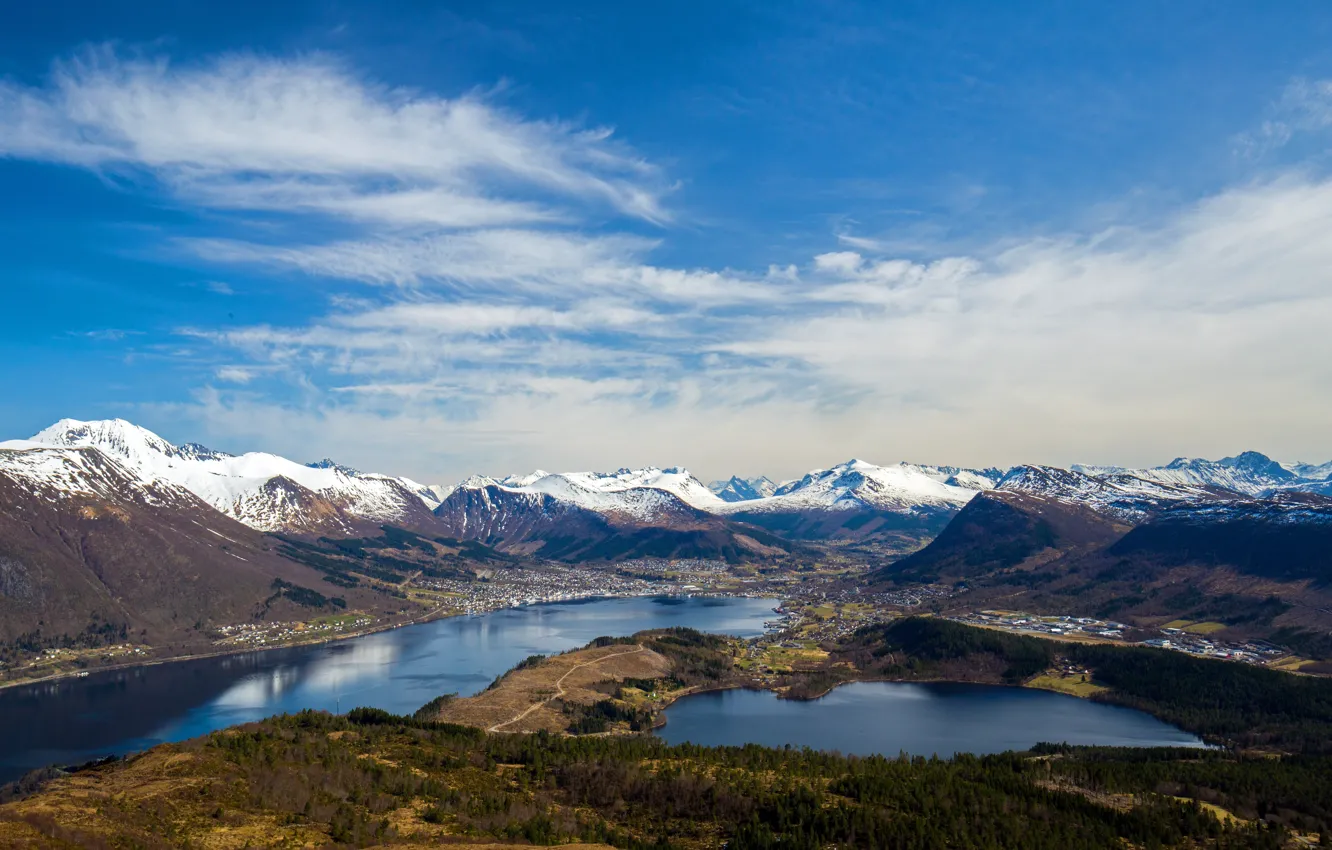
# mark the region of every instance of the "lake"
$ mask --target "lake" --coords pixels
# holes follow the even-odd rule
[[[141,750],[163,742],[187,739],[232,725],[304,709],[342,710],[365,705],[407,715],[442,693],[475,694],[523,658],[536,653],[552,653],[578,647],[601,635],[626,635],[654,627],[687,626],[710,632],[747,636],[760,635],[776,601],[769,599],[684,597],[642,597],[534,605],[496,611],[486,615],[450,618],[322,645],[263,651],[147,666],[0,690],[0,782],[12,780],[29,770],[51,764],[77,764],[100,756]]]
[[[49,764],[76,764],[105,755],[127,753],[281,713],[312,709],[343,711],[367,705],[406,715],[444,693],[475,694],[526,656],[577,648],[602,635],[627,635],[644,629],[679,626],[746,637],[761,634],[775,600],[734,598],[658,597],[598,600],[526,606],[473,617],[455,617],[333,643],[160,664],[0,690],[0,783]],[[717,744],[804,745],[853,753],[909,751],[918,754],[1017,750],[1042,740],[1135,745],[1191,743],[1197,740],[1144,714],[1046,692],[982,686],[861,683],[842,687],[814,702],[779,701],[770,693],[731,691],[689,697],[668,708],[665,740]]]
[[[863,682],[841,686],[813,701],[780,700],[771,692],[735,690],[702,693],[681,699],[666,710],[667,723],[657,733],[670,743],[690,742],[705,745],[738,745],[753,743],[779,747],[788,744],[859,755],[880,754],[894,756],[903,751],[916,755],[946,757],[958,752],[983,754],[1025,749],[1039,742],[1126,746],[1202,746],[1200,739],[1139,711],[1097,703],[1062,694],[1025,688],[953,683],[909,683]]]

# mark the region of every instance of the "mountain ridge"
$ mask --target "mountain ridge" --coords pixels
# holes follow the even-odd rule
[[[86,421],[63,419],[26,440],[0,443],[0,450],[39,446],[96,449],[117,460],[141,482],[166,482],[191,492],[221,512],[257,530],[353,534],[358,522],[393,522],[404,525],[426,523],[435,504],[424,494],[422,486],[407,479],[351,472],[338,465],[305,465],[261,451],[232,456],[191,442],[179,447],[148,430],[121,419]]]
[[[1159,483],[1186,486],[1218,487],[1252,496],[1270,495],[1281,490],[1327,493],[1332,492],[1332,462],[1322,464],[1296,463],[1281,463],[1260,452],[1249,450],[1213,461],[1203,458],[1179,457],[1162,466],[1138,468],[1073,464],[1069,470],[1096,476],[1124,474]]]

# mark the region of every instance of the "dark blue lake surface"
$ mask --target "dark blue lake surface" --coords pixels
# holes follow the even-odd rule
[[[861,755],[877,754],[950,755],[959,752],[982,754],[1025,749],[1039,742],[1129,746],[1202,746],[1198,738],[1139,711],[1101,704],[1066,695],[1032,689],[948,683],[927,684],[866,682],[841,686],[820,699],[809,701],[780,700],[771,692],[735,690],[697,694],[678,701],[666,710],[667,725],[658,731],[667,742],[712,745],[741,745],[747,742],[779,747],[788,744]]]
[[[281,713],[308,709],[342,710],[368,705],[407,715],[442,693],[474,694],[526,656],[580,647],[599,635],[626,635],[646,629],[678,625],[739,636],[760,635],[774,600],[660,597],[549,604],[502,610],[484,616],[452,618],[328,644],[162,664],[0,690],[0,783],[40,766],[78,763],[109,754],[122,754]],[[717,744],[805,745],[851,753],[982,753],[1024,748],[1040,741],[1132,745],[1191,744],[1197,739],[1141,713],[1045,692],[984,686],[861,683],[844,686],[814,702],[779,701],[770,693],[731,691],[687,697],[668,709],[665,740]]]
[[[83,762],[99,756],[141,750],[166,741],[183,740],[235,724],[302,709],[348,710],[359,705],[408,714],[443,693],[474,694],[529,654],[557,652],[580,646],[601,635],[626,635],[646,629],[679,625],[716,633],[750,636],[762,633],[764,620],[770,617],[774,600],[661,597],[559,603],[500,610],[484,616],[452,618],[319,646],[284,649],[156,665],[0,690],[0,782],[11,780],[36,767]]]

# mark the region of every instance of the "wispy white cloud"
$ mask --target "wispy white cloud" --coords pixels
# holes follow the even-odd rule
[[[224,366],[217,369],[215,375],[216,379],[220,382],[236,384],[247,384],[254,380],[256,374],[254,370],[250,368],[234,366]]]
[[[313,320],[185,331],[214,358],[209,386],[170,415],[194,421],[209,439],[245,438],[300,457],[329,454],[367,468],[446,478],[472,471],[681,462],[717,476],[747,470],[787,476],[852,455],[976,464],[1072,460],[1140,462],[1253,448],[1318,455],[1332,411],[1332,338],[1323,327],[1332,311],[1332,184],[1309,172],[1243,185],[1170,213],[1155,209],[1150,226],[1131,216],[1094,231],[1036,238],[1016,231],[987,249],[903,250],[895,239],[830,234],[827,252],[761,270],[672,266],[655,258],[670,236],[669,179],[605,130],[519,117],[482,93],[451,97],[379,86],[326,57],[235,56],[192,66],[120,57],[103,49],[60,65],[42,88],[0,82],[0,154],[87,168],[171,193],[181,204],[220,212],[228,226],[170,243],[206,263],[319,280],[329,303]],[[1264,145],[1332,124],[1332,89],[1308,81],[1292,86],[1260,135]],[[261,211],[284,226],[252,230],[225,211]]]
[[[995,253],[918,262],[847,252],[817,256],[794,275],[783,273],[784,300],[747,305],[696,303],[678,324],[654,310],[599,321],[595,309],[480,311],[407,304],[352,313],[288,340],[306,370],[327,369],[339,344],[368,346],[345,364],[360,380],[329,383],[340,388],[307,409],[278,404],[263,415],[284,420],[377,421],[388,431],[432,423],[466,457],[422,456],[417,463],[454,472],[562,465],[581,467],[634,462],[685,463],[717,476],[731,469],[756,469],[787,476],[850,454],[967,463],[1092,460],[1158,462],[1186,453],[1229,453],[1249,447],[1318,455],[1331,409],[1322,388],[1332,383],[1332,340],[1321,329],[1332,309],[1332,243],[1320,236],[1332,226],[1332,183],[1297,176],[1230,190],[1183,210],[1158,226],[1005,242]],[[208,413],[233,421],[230,405],[242,402],[221,393]],[[242,347],[249,329],[220,341]],[[637,332],[655,324],[673,332],[665,335]],[[246,410],[271,403],[249,397]]]
[[[186,197],[217,206],[255,209],[296,207],[393,222],[465,226],[526,222],[554,215],[533,202],[506,198],[505,193],[518,188],[601,202],[628,215],[656,221],[670,218],[660,202],[666,187],[654,167],[613,139],[609,129],[523,119],[475,94],[449,98],[386,87],[359,77],[326,55],[284,59],[252,55],[231,55],[207,64],[178,67],[161,58],[127,59],[105,46],[54,66],[49,85],[38,89],[0,82],[0,154],[97,168],[146,172]]]
[[[70,335],[79,337],[99,342],[119,342],[129,336],[142,335],[142,331],[113,328],[106,328],[87,331],[75,332],[71,330]]]
[[[564,286],[595,278],[596,270],[630,265],[656,243],[650,240],[627,235],[594,236],[572,233],[494,228],[453,233],[410,236],[392,235],[315,245],[270,245],[230,240],[189,239],[181,242],[190,251],[209,260],[293,268],[314,275],[386,285],[414,286],[430,282],[501,285],[505,288]]]
[[[1332,127],[1332,80],[1312,80],[1298,77],[1288,85],[1272,108],[1270,116],[1253,129],[1240,134],[1235,141],[1239,154],[1248,157],[1259,157],[1285,146],[1299,134],[1325,132]]]

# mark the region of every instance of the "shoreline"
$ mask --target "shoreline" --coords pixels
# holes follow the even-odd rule
[[[0,692],[10,689],[71,679],[85,678],[103,673],[158,666],[171,663],[241,655],[262,652],[313,647],[458,617],[483,617],[502,611],[545,605],[566,604],[607,600],[682,596],[691,597],[708,596],[718,598],[779,598],[736,594],[676,594],[661,593],[632,595],[603,595],[502,606],[480,613],[440,613],[440,607],[425,615],[400,623],[368,627],[360,630],[307,640],[299,640],[282,644],[220,650],[125,662],[19,680],[0,681]]]
[[[676,694],[663,704],[652,725],[646,730],[646,734],[660,737],[657,733],[668,725],[667,710],[680,700],[705,693],[719,693],[732,690],[747,690],[759,693],[771,693],[779,700],[788,699],[794,702],[815,702],[829,695],[839,687],[860,683],[966,685],[989,688],[1007,688],[1052,694],[1088,702],[1098,702],[1111,707],[1140,712],[1161,722],[1170,727],[1194,737],[1197,743],[1143,745],[1149,747],[1180,747],[1213,750],[1225,749],[1227,745],[1185,728],[1147,709],[1135,708],[1110,701],[1099,701],[1089,697],[1021,684],[1000,683],[944,678],[918,679],[899,679],[871,676],[840,681],[811,696],[789,697],[775,687],[752,683],[738,682],[713,685]],[[645,733],[641,732],[615,731],[603,734],[628,736]]]
[[[59,673],[35,678],[0,682],[0,692],[8,689],[59,681],[74,678],[84,678],[103,673],[158,666],[171,663],[248,654],[286,649],[296,649],[323,645],[451,618],[466,614],[441,614],[437,616],[425,616],[397,624],[383,625],[315,639],[294,641],[289,643],[203,652],[105,665],[89,669]]]

